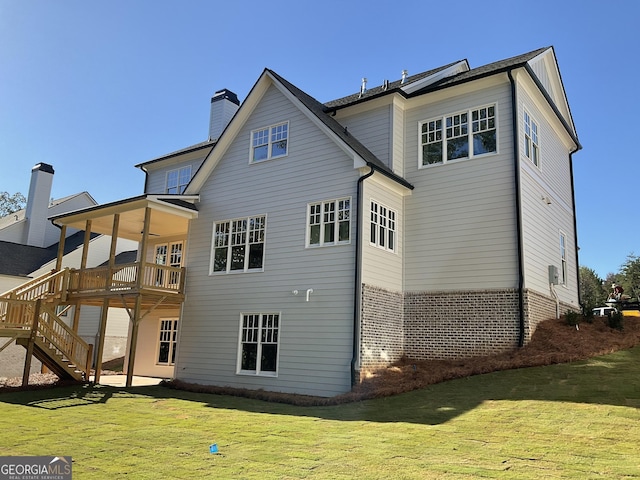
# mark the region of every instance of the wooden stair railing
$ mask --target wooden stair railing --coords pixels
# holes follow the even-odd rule
[[[53,308],[45,302],[55,299],[65,299],[68,280],[68,269],[60,272],[52,272],[24,284],[0,296],[0,337],[15,337],[17,343],[27,347],[27,364],[30,364],[31,355],[35,356],[59,376],[88,381],[92,360],[92,345],[88,344],[60,319]]]
[[[54,298],[64,301],[67,293],[69,270],[65,269],[60,271],[51,271],[16,287],[0,295],[0,298],[8,298],[22,300],[53,299]]]

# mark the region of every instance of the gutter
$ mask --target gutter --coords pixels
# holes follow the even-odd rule
[[[363,194],[362,188],[364,180],[372,176],[375,172],[374,167],[368,164],[370,171],[366,174],[360,177],[357,182],[357,206],[356,221],[355,242],[356,246],[354,284],[354,304],[353,327],[352,353],[351,370],[351,384],[353,387],[356,383],[356,367],[360,361],[359,356],[360,336],[359,332],[360,324],[361,290],[361,265],[362,243],[361,226],[362,222],[363,208],[362,200]]]
[[[507,73],[511,86],[512,114],[512,127],[514,158],[514,173],[516,209],[517,250],[518,260],[518,287],[519,297],[518,301],[519,317],[519,328],[518,347],[524,347],[525,331],[524,298],[524,252],[523,231],[521,209],[521,191],[520,186],[521,182],[519,161],[520,157],[519,147],[517,95],[515,81],[512,75],[512,70],[508,70]]]

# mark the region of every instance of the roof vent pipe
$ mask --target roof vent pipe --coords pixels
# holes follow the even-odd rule
[[[406,81],[408,75],[408,71],[406,70],[402,70],[402,73],[401,84],[404,84]]]
[[[360,93],[360,97],[361,96],[366,92],[367,78],[363,76],[362,81]]]
[[[384,91],[388,90],[389,86],[389,80],[385,79],[383,82],[383,89]]]

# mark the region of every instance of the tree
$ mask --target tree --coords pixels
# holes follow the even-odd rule
[[[633,297],[638,297],[640,294],[640,257],[638,257],[632,253],[630,253],[621,268],[619,276],[620,283],[625,290],[625,293]]]
[[[579,277],[580,281],[579,286],[581,300],[586,310],[590,311],[591,309],[600,305],[607,299],[607,289],[603,281],[596,273],[593,269],[583,266],[579,267]]]
[[[24,208],[26,204],[26,198],[21,193],[17,192],[12,195],[5,191],[6,192],[0,192],[0,218],[8,215]]]

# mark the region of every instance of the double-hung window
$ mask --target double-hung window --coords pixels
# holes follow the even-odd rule
[[[371,201],[370,216],[370,244],[395,253],[396,245],[396,224],[397,212],[385,206],[380,204],[375,201]]]
[[[256,313],[252,314],[241,314],[240,336],[237,371],[238,373],[271,376],[277,376],[280,319],[280,314],[274,313]]]
[[[161,319],[160,324],[159,342],[157,363],[160,365],[174,365],[175,363],[177,340],[178,319]]]
[[[177,169],[171,170],[167,172],[167,179],[166,194],[182,194],[191,179],[191,166],[190,165]]]
[[[525,137],[524,154],[535,166],[539,167],[539,152],[538,125],[536,121],[529,115],[527,111],[524,111],[524,131]]]
[[[350,239],[350,221],[351,217],[350,212],[351,202],[351,198],[340,198],[342,199],[331,200],[309,204],[308,209],[307,246],[323,246],[349,243]]]
[[[567,263],[566,240],[566,235],[562,232],[560,232],[559,241],[560,239],[560,253],[561,269],[560,276],[561,274],[560,283],[565,286],[567,282]]]
[[[288,132],[289,122],[282,123],[252,131],[251,136],[251,162],[257,162],[273,158],[282,157],[287,155],[288,147]]]
[[[264,249],[266,226],[266,215],[215,222],[213,230],[213,245],[211,257],[210,273],[218,273],[262,271],[264,259]]]
[[[497,152],[497,136],[496,105],[489,105],[425,121],[419,123],[420,151],[420,167],[437,164],[443,164],[448,162]]]

